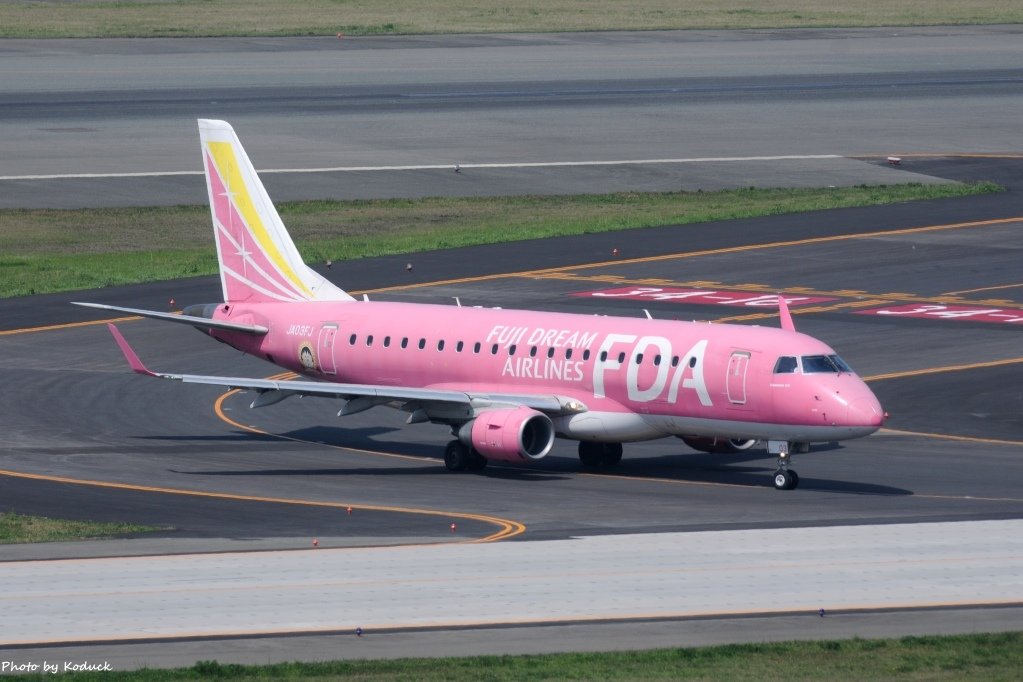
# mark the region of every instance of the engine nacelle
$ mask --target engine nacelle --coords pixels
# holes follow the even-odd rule
[[[524,406],[515,408],[486,410],[482,412],[472,421],[461,427],[458,434],[460,440],[489,459],[504,461],[539,460],[548,454],[553,445],[555,434],[553,423],[547,415]]]
[[[744,451],[750,449],[759,442],[755,439],[733,439],[709,437],[683,436],[680,438],[690,447],[699,451],[711,453],[734,453]]]

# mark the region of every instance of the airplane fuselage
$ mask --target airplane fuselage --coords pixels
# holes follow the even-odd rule
[[[880,427],[884,415],[876,399],[860,378],[850,371],[777,373],[779,357],[834,357],[834,351],[824,343],[797,332],[771,328],[516,310],[382,302],[306,302],[288,303],[222,304],[213,318],[265,326],[271,331],[260,337],[215,330],[210,334],[241,350],[306,376],[333,382],[508,393],[551,394],[573,398],[586,406],[586,411],[553,419],[557,435],[582,440],[622,442],[676,435],[799,441],[829,441],[865,436]]]

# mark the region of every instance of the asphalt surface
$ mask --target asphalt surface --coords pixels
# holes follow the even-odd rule
[[[480,475],[452,476],[438,459],[448,433],[441,427],[403,425],[401,415],[379,409],[338,421],[332,402],[293,401],[251,412],[242,396],[226,398],[218,416],[218,391],[145,380],[129,373],[103,325],[63,326],[97,317],[67,303],[81,299],[157,309],[219,299],[219,283],[211,278],[0,301],[0,349],[0,365],[13,389],[0,394],[1,470],[40,478],[0,476],[3,508],[73,518],[130,520],[166,528],[149,539],[0,549],[1,559],[306,548],[314,537],[326,546],[431,542],[499,537],[522,542],[590,535],[1021,518],[1022,365],[1018,324],[930,313],[920,317],[862,314],[880,308],[960,305],[976,309],[1023,310],[1020,274],[1023,163],[1013,159],[907,156],[899,168],[860,160],[856,168],[910,177],[996,180],[1009,188],[1002,194],[960,199],[578,237],[344,263],[326,273],[346,289],[393,300],[444,301],[639,316],[721,319],[752,312],[728,307],[572,295],[621,287],[682,286],[759,293],[797,290],[831,299],[815,312],[794,311],[798,328],[831,343],[864,377],[879,376],[871,384],[892,416],[885,432],[796,457],[802,486],[789,495],[769,487],[775,461],[760,450],[727,457],[693,453],[676,440],[632,445],[614,475],[582,473],[569,443],[533,468],[492,467]],[[570,37],[565,79],[610,83],[585,72],[592,50],[646,51],[621,66],[649,74],[651,91],[669,82],[671,62],[650,56],[671,45],[709,53],[692,77],[773,76],[763,71],[791,69],[803,86],[824,83],[792,67],[824,45],[856,45],[832,71],[863,74],[904,49],[897,71],[914,74],[915,89],[878,114],[888,70],[871,85],[844,75],[835,94],[761,93],[748,108],[749,82],[730,81],[702,111],[696,131],[719,130],[688,147],[659,129],[658,97],[691,114],[679,93],[642,93],[642,116],[627,116],[595,95],[538,109],[562,122],[545,129],[527,116],[541,98],[540,55],[528,79],[511,69],[506,78],[532,91],[524,105],[505,110],[500,97],[486,116],[436,126],[447,113],[439,102],[425,112],[425,134],[461,127],[476,150],[484,121],[507,130],[473,160],[530,160],[544,144],[557,159],[572,145],[575,159],[781,153],[861,153],[881,149],[1010,153],[1018,148],[1016,125],[1008,126],[1019,92],[1005,46],[1019,41],[1016,28],[913,31],[908,41],[866,32],[784,34],[783,38],[726,34],[682,36],[596,36]],[[5,106],[4,174],[152,170],[142,159],[166,159],[166,170],[188,169],[197,155],[179,142],[195,138],[192,121],[165,126],[156,112],[129,123],[112,116],[103,82],[89,80],[138,50],[116,40],[113,45],[70,44],[47,59],[77,59],[90,50],[80,81],[86,103],[59,125],[43,120],[63,105],[23,116]],[[121,327],[147,364],[158,370],[265,376],[275,368],[237,355],[188,329],[132,320]],[[137,645],[86,651],[167,666],[223,655],[223,660],[262,660],[266,650],[313,659],[339,651],[336,637]],[[961,610],[860,614],[834,629],[841,636],[1021,627],[1017,609],[981,609],[964,624]],[[450,652],[550,650],[552,630],[393,634],[367,656],[420,652],[441,641]],[[444,135],[419,148],[390,128],[397,114],[383,111],[378,138],[360,135],[355,163],[436,163]],[[266,159],[307,165],[308,138],[320,140],[329,117],[311,116],[289,132],[254,136]],[[227,65],[236,53],[266,52],[266,63],[285,58],[281,73],[307,66],[310,53],[335,49],[319,42],[294,63],[279,43],[230,42],[181,50],[192,59],[220,48]],[[701,623],[630,624],[619,642],[693,643],[711,626]],[[64,195],[72,185],[22,179],[1,182],[4,197]],[[715,620],[713,642],[765,638],[764,630],[742,619]],[[829,125],[802,129],[804,142],[778,134],[781,119],[802,123],[781,105],[790,100]],[[446,52],[434,38],[395,48],[389,59],[420,59]],[[767,621],[789,637],[820,636],[820,624],[793,617]],[[562,625],[567,649],[613,625]],[[256,131],[295,113],[284,106],[278,114],[236,112]],[[659,174],[645,166],[614,170],[626,186],[641,185]],[[935,74],[932,55],[957,43],[962,62]],[[107,191],[126,180],[106,178],[83,190],[122,204],[131,198]],[[459,59],[477,60],[496,40],[464,38]],[[546,170],[545,183],[574,190],[582,175]],[[179,44],[158,42],[141,62],[174,58]],[[531,50],[556,49],[559,38],[508,39]],[[148,128],[159,129],[143,153],[123,151]],[[7,90],[12,105],[35,87],[27,78]],[[400,73],[392,62],[361,76],[374,88],[382,73]],[[31,142],[65,140],[57,152],[31,153]],[[568,118],[586,112],[582,135],[566,135]],[[696,166],[710,187],[724,175],[707,164]],[[761,128],[731,113],[779,117]],[[944,80],[949,92],[977,97],[948,97],[926,79]],[[550,133],[522,147],[528,127]],[[38,45],[6,43],[9,52],[39,50]],[[183,186],[188,176],[143,180]],[[386,136],[402,156],[380,155]],[[866,120],[889,137],[866,136]],[[331,167],[332,148],[312,164]],[[345,124],[366,124],[357,114],[343,114]],[[390,170],[384,186],[408,177]],[[766,48],[774,59],[747,59]],[[602,95],[628,102],[629,92]],[[954,83],[950,73],[974,74]],[[186,72],[170,67],[169,81]]]
[[[313,171],[268,173],[264,176],[274,200],[398,196],[560,193],[896,182],[893,170],[851,159],[899,154],[1001,153],[1018,148],[1018,112],[1023,106],[1023,72],[1018,61],[1019,26],[797,31],[592,33],[528,36],[174,40],[4,41],[0,87],[0,207],[58,207],[205,203],[194,119],[223,117],[234,125],[258,169]]]
[[[331,401],[293,401],[251,412],[243,395],[226,399],[224,415],[288,441],[246,432],[219,419],[213,408],[218,391],[142,380],[128,372],[102,324],[9,335],[3,337],[6,370],[17,384],[34,386],[30,394],[4,395],[7,469],[107,481],[166,488],[369,506],[391,505],[444,511],[493,515],[527,524],[521,539],[627,532],[814,524],[1014,517],[1021,511],[1013,446],[886,434],[841,444],[800,461],[801,496],[779,496],[767,486],[774,462],[761,451],[726,457],[692,453],[674,440],[629,446],[618,479],[580,474],[571,444],[559,444],[552,457],[532,468],[494,467],[480,477],[450,476],[437,459],[448,436],[443,427],[405,427],[399,414],[380,409],[338,421]],[[412,274],[395,258],[358,261],[330,270],[330,276],[353,292],[396,287],[370,296],[392,300],[444,301],[458,295],[464,303],[639,316],[643,307],[663,317],[720,319],[737,313],[728,307],[571,296],[651,279],[674,283],[724,281],[719,285],[833,293],[839,287],[860,292],[833,300],[874,300],[893,305],[939,297],[942,292],[1003,285],[1019,267],[1018,221],[977,227],[905,234],[907,229],[1023,216],[1019,192],[1011,182],[1006,193],[966,199],[631,232],[617,258],[610,254],[623,235],[598,235],[489,247],[416,255]],[[854,306],[804,315],[796,308],[798,328],[828,341],[864,376],[1018,359],[1018,326],[942,318],[920,319],[861,315]],[[874,387],[891,414],[891,429],[1014,442],[1020,433],[1018,384],[1023,363],[877,380]],[[60,515],[107,518],[149,499],[130,519],[170,526],[167,538],[208,538],[217,527],[225,550],[256,536],[298,546],[319,535],[328,536],[337,511],[309,509],[299,504],[264,503],[273,522],[264,527],[223,501],[207,500],[62,484]],[[10,300],[0,303],[6,328],[20,330],[97,316],[66,304],[79,298],[158,307],[173,296],[180,303],[216,299],[216,281],[202,280]],[[229,352],[190,330],[142,320],[121,325],[148,365],[160,370],[264,376],[273,367]],[[349,542],[388,542],[420,533],[436,538],[422,517],[370,512],[345,527]],[[55,482],[8,480],[6,500],[38,512]],[[822,240],[826,241],[725,253],[705,253],[741,245]],[[460,523],[466,535],[485,536],[493,527]],[[1016,161],[996,163],[1002,181],[1011,179]],[[1018,289],[992,292],[1023,308]],[[644,257],[675,252],[702,255],[644,261]],[[854,240],[843,236],[881,230],[895,233]],[[579,494],[580,502],[566,507],[553,500]],[[957,163],[949,161],[934,169],[953,176]],[[970,467],[959,467],[964,447],[970,450]],[[464,280],[458,283],[427,285],[433,278]],[[511,275],[494,280],[494,262]],[[983,292],[963,300],[989,301]],[[655,510],[681,505],[674,514]]]

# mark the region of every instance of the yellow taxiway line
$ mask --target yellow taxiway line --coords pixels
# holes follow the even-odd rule
[[[1023,363],[1023,357],[999,360],[946,366],[888,373],[862,377],[864,381],[869,382],[923,375],[994,367],[1010,365]]]
[[[522,534],[527,528],[519,522],[491,516],[459,512],[450,512],[434,510],[377,505],[372,505],[258,496],[180,489],[156,486],[147,486],[107,481],[92,480],[5,470],[0,470],[0,476],[60,483],[142,492],[149,492],[226,500],[293,505],[342,509],[346,510],[350,507],[354,510],[390,512],[473,520],[498,526],[500,530],[487,536],[470,540],[460,540],[445,544],[462,544],[492,542],[506,539]]]

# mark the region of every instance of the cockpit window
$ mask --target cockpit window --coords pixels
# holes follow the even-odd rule
[[[802,365],[804,373],[836,373],[847,372],[852,373],[851,368],[837,355],[802,356]]]
[[[793,373],[796,372],[797,366],[797,361],[795,356],[783,356],[778,359],[774,369],[775,374]]]
[[[828,357],[834,362],[841,372],[855,373],[854,372],[851,367],[843,360],[837,355],[832,355]]]

